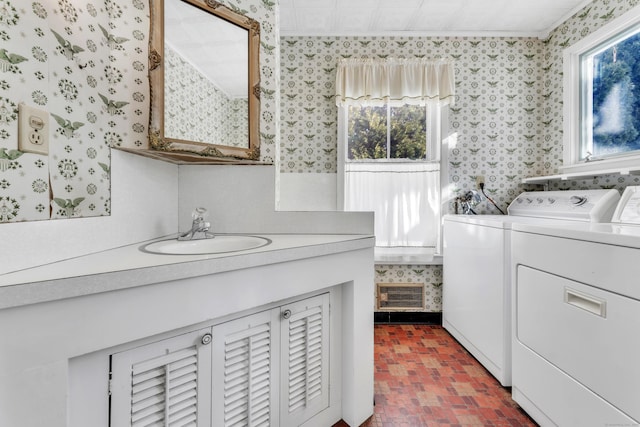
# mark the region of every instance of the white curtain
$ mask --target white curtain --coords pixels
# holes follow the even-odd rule
[[[439,163],[405,163],[384,162],[380,163],[345,163],[345,211],[375,211],[375,226],[376,246],[391,247],[436,247],[439,230]]]
[[[378,104],[393,101],[401,101],[402,103],[424,105],[430,101],[436,101],[442,104],[453,104],[455,91],[454,67],[450,61],[444,60],[412,59],[359,59],[350,58],[341,60],[338,64],[336,78],[336,105],[357,104]]]

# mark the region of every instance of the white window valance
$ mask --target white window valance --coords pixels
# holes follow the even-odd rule
[[[401,102],[405,104],[423,105],[430,101],[438,101],[444,104],[453,104],[455,92],[454,67],[452,63],[446,60],[404,59],[389,58],[385,59],[359,59],[350,58],[340,60],[337,67],[336,84],[336,105],[371,105],[392,102]]]

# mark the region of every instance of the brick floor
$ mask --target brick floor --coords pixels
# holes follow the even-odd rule
[[[515,427],[536,426],[535,422],[530,419],[511,398],[509,389],[504,388],[454,339],[441,326],[423,325],[375,325],[375,403],[374,414],[362,427],[462,427],[466,426]],[[333,427],[346,427],[347,423],[341,422]]]

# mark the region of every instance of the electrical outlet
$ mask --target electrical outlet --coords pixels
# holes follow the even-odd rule
[[[48,155],[49,149],[49,113],[44,110],[29,106],[23,103],[19,103],[18,149],[23,152]]]
[[[484,176],[480,175],[476,176],[476,184],[477,188],[479,188],[485,184]]]

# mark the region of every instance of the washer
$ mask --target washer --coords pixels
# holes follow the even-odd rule
[[[576,222],[601,222],[610,220],[620,195],[616,190],[586,190],[572,191],[523,192],[510,204],[507,215],[445,215],[443,232],[443,326],[504,386],[511,386],[511,298],[510,294],[511,276],[511,229],[516,223],[543,224],[564,224]]]
[[[513,267],[512,314],[513,318],[512,397],[542,426],[640,425],[640,338],[640,285],[640,187],[627,187],[615,212],[611,224],[573,224],[560,226],[548,224],[514,224],[512,234]]]

